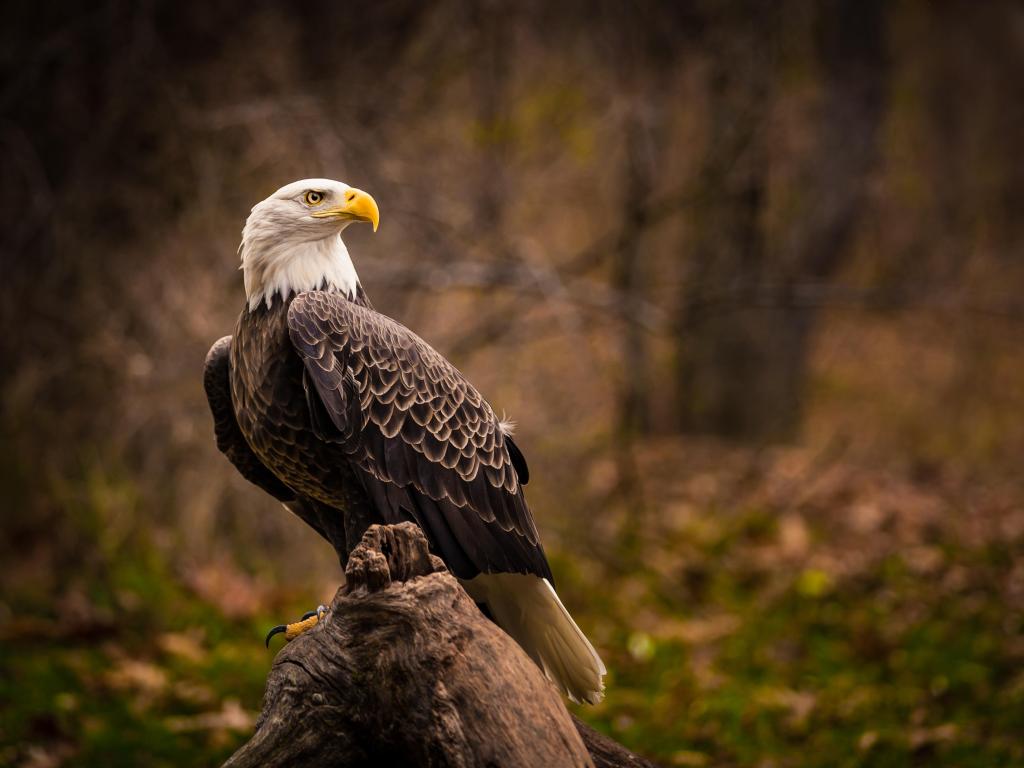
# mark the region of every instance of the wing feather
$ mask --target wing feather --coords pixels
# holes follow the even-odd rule
[[[303,361],[311,393],[318,399],[321,423],[314,420],[318,430],[330,430],[329,438],[345,445],[375,505],[387,520],[416,519],[450,568],[463,579],[484,572],[521,572],[552,578],[533,519],[522,493],[517,465],[526,463],[500,427],[498,418],[480,394],[455,367],[419,337],[395,321],[333,293],[315,291],[300,294],[289,307],[288,324],[294,348]]]

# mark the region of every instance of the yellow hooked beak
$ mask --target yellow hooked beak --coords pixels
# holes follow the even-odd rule
[[[344,202],[335,207],[312,212],[310,216],[318,218],[337,218],[371,223],[375,233],[379,224],[379,210],[375,201],[368,193],[355,188],[351,188],[344,193]]]

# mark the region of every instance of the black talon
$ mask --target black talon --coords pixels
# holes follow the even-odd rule
[[[318,619],[322,619],[326,613],[327,609],[324,605],[320,604],[318,608],[312,611],[305,613],[300,621],[303,621],[314,616],[318,616]]]
[[[267,635],[265,640],[265,644],[267,648],[269,648],[269,644],[272,637],[277,634],[285,633],[287,628],[286,625],[277,625],[270,630]]]

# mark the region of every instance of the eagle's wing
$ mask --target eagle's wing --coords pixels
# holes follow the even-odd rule
[[[230,356],[232,336],[225,336],[217,341],[207,354],[204,372],[204,387],[213,417],[217,447],[224,453],[244,478],[261,488],[278,500],[287,503],[295,499],[295,493],[289,488],[263,464],[253,451],[243,435],[237,422],[232,401],[230,382]]]
[[[520,484],[526,477],[526,464],[485,400],[455,367],[415,334],[393,320],[332,293],[316,291],[300,294],[289,307],[288,326],[293,344],[305,366],[305,381],[313,425],[321,438],[339,443],[348,451],[374,504],[389,523],[412,518],[422,527],[449,568],[460,578],[469,579],[480,573],[510,572],[529,573],[551,579],[551,574]]]

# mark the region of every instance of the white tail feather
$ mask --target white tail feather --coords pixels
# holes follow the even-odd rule
[[[603,696],[605,667],[591,644],[564,607],[547,579],[527,574],[497,573],[480,575],[462,583],[474,601],[486,604],[495,620],[528,654],[557,686],[574,701],[596,704]]]

